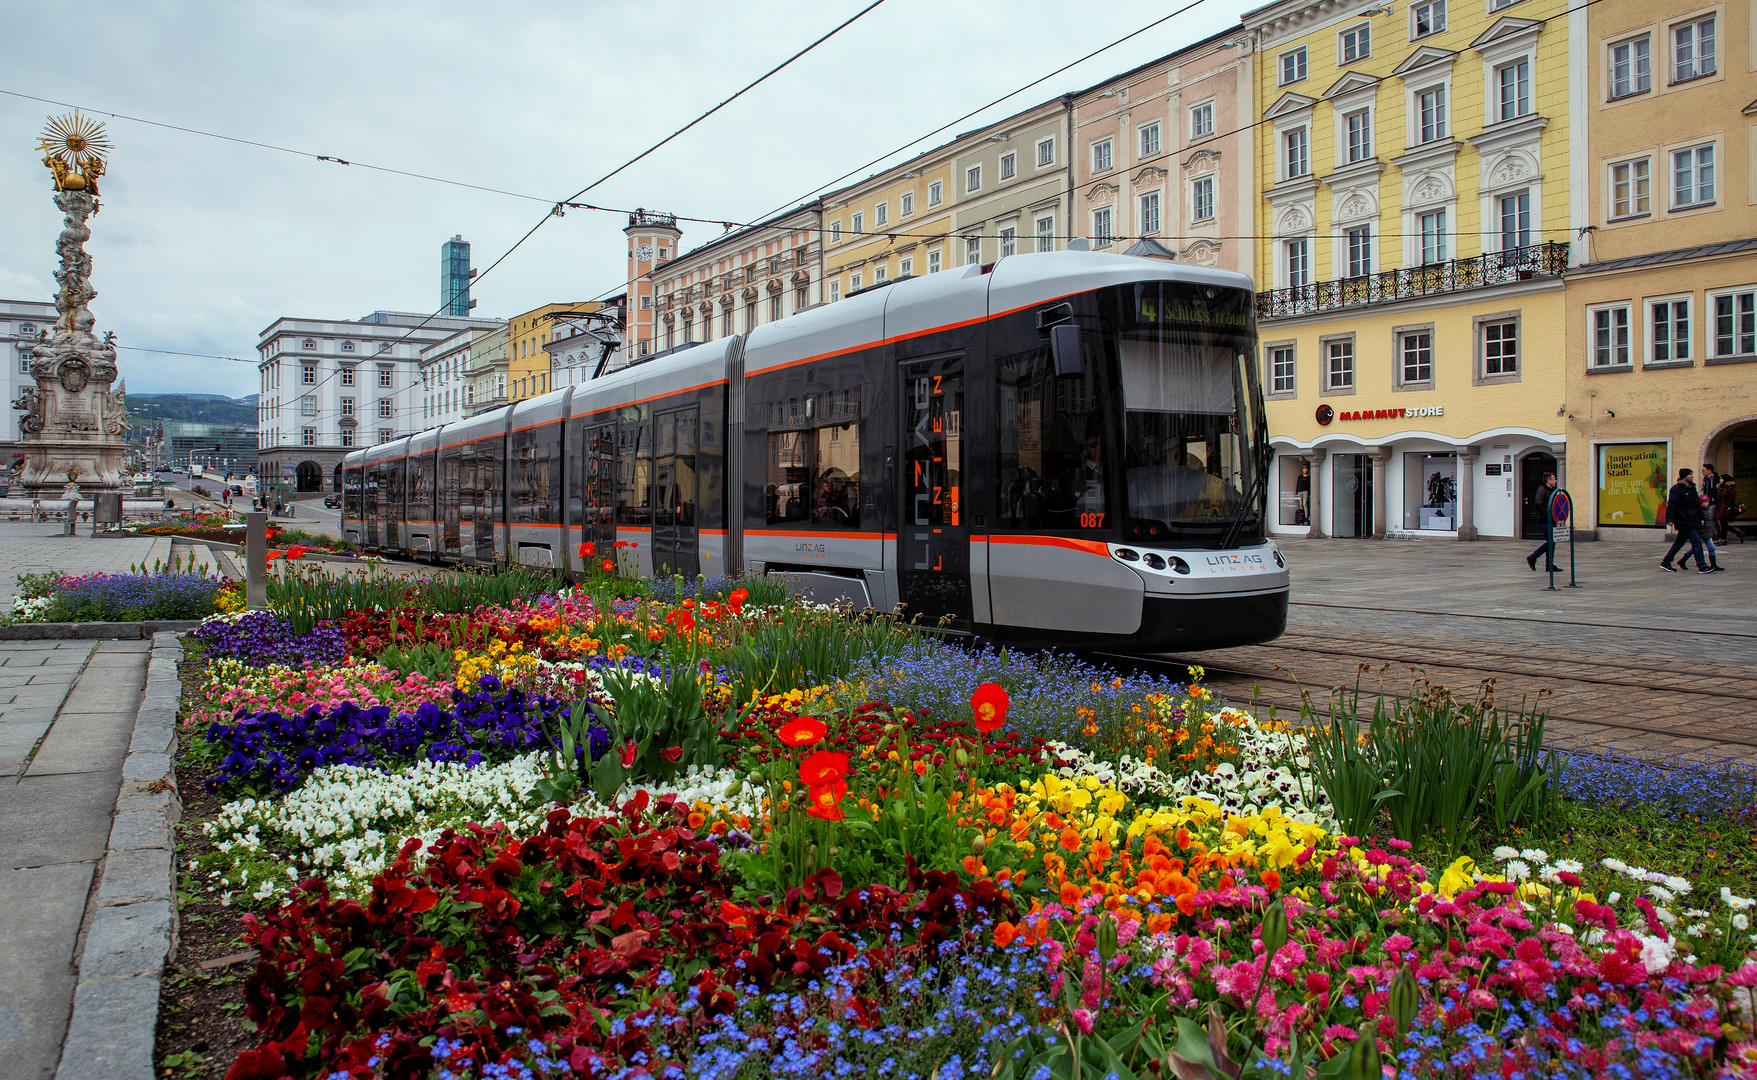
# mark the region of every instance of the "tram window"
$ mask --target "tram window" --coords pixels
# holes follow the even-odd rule
[[[860,426],[861,389],[857,388],[773,402],[761,408],[769,423],[764,495],[765,519],[770,524],[802,523],[835,529],[853,529],[859,527],[861,495]]]
[[[765,483],[766,522],[774,524],[807,520],[811,493],[807,435],[802,431],[783,431],[769,433],[768,459]]]
[[[410,457],[408,464],[408,516],[410,521],[423,522],[434,520],[433,503],[434,466],[435,460],[433,452]]]
[[[616,462],[617,470],[617,522],[624,525],[650,526],[652,522],[652,475],[653,455],[650,425],[643,423],[622,425],[618,430]]]
[[[838,528],[858,528],[860,512],[860,472],[859,427],[857,423],[819,428],[816,433],[816,452],[814,465],[813,520],[817,524]]]
[[[559,494],[555,482],[555,471],[559,425],[548,426],[515,433],[513,452],[513,521],[531,523],[555,522],[559,515]]]
[[[1094,364],[1082,378],[1057,378],[1047,349],[1041,348],[998,360],[999,474],[997,520],[1002,527],[1029,529],[1103,528],[1107,521],[1109,480],[1108,457]]]

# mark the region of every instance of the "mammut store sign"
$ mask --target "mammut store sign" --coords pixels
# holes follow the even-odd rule
[[[1443,406],[1435,406],[1367,410],[1335,411],[1328,404],[1317,408],[1316,419],[1319,424],[1327,426],[1333,421],[1352,421],[1438,417],[1444,415]]]

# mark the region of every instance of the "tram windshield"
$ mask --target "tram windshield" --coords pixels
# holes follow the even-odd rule
[[[1261,537],[1263,531],[1260,490],[1262,426],[1253,359],[1255,342],[1248,291],[1165,281],[1124,288],[1116,341],[1124,414],[1121,452],[1125,501],[1125,537],[1140,541],[1218,545]]]

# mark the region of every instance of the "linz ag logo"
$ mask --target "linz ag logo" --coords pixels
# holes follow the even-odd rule
[[[826,551],[826,545],[822,543],[815,543],[801,542],[795,544],[795,552],[801,554],[824,554]]]
[[[1204,556],[1210,574],[1263,572],[1268,570],[1268,564],[1263,556],[1253,553],[1244,553],[1236,555],[1222,554]]]

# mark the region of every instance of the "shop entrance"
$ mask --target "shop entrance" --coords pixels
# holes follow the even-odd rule
[[[1522,514],[1521,521],[1521,538],[1543,540],[1546,533],[1547,494],[1544,490],[1544,477],[1548,473],[1557,471],[1557,461],[1553,455],[1543,452],[1534,452],[1521,459],[1520,485]]]
[[[1331,535],[1337,538],[1359,538],[1373,536],[1373,469],[1371,456],[1363,454],[1337,454],[1333,456],[1332,505],[1333,517]]]

